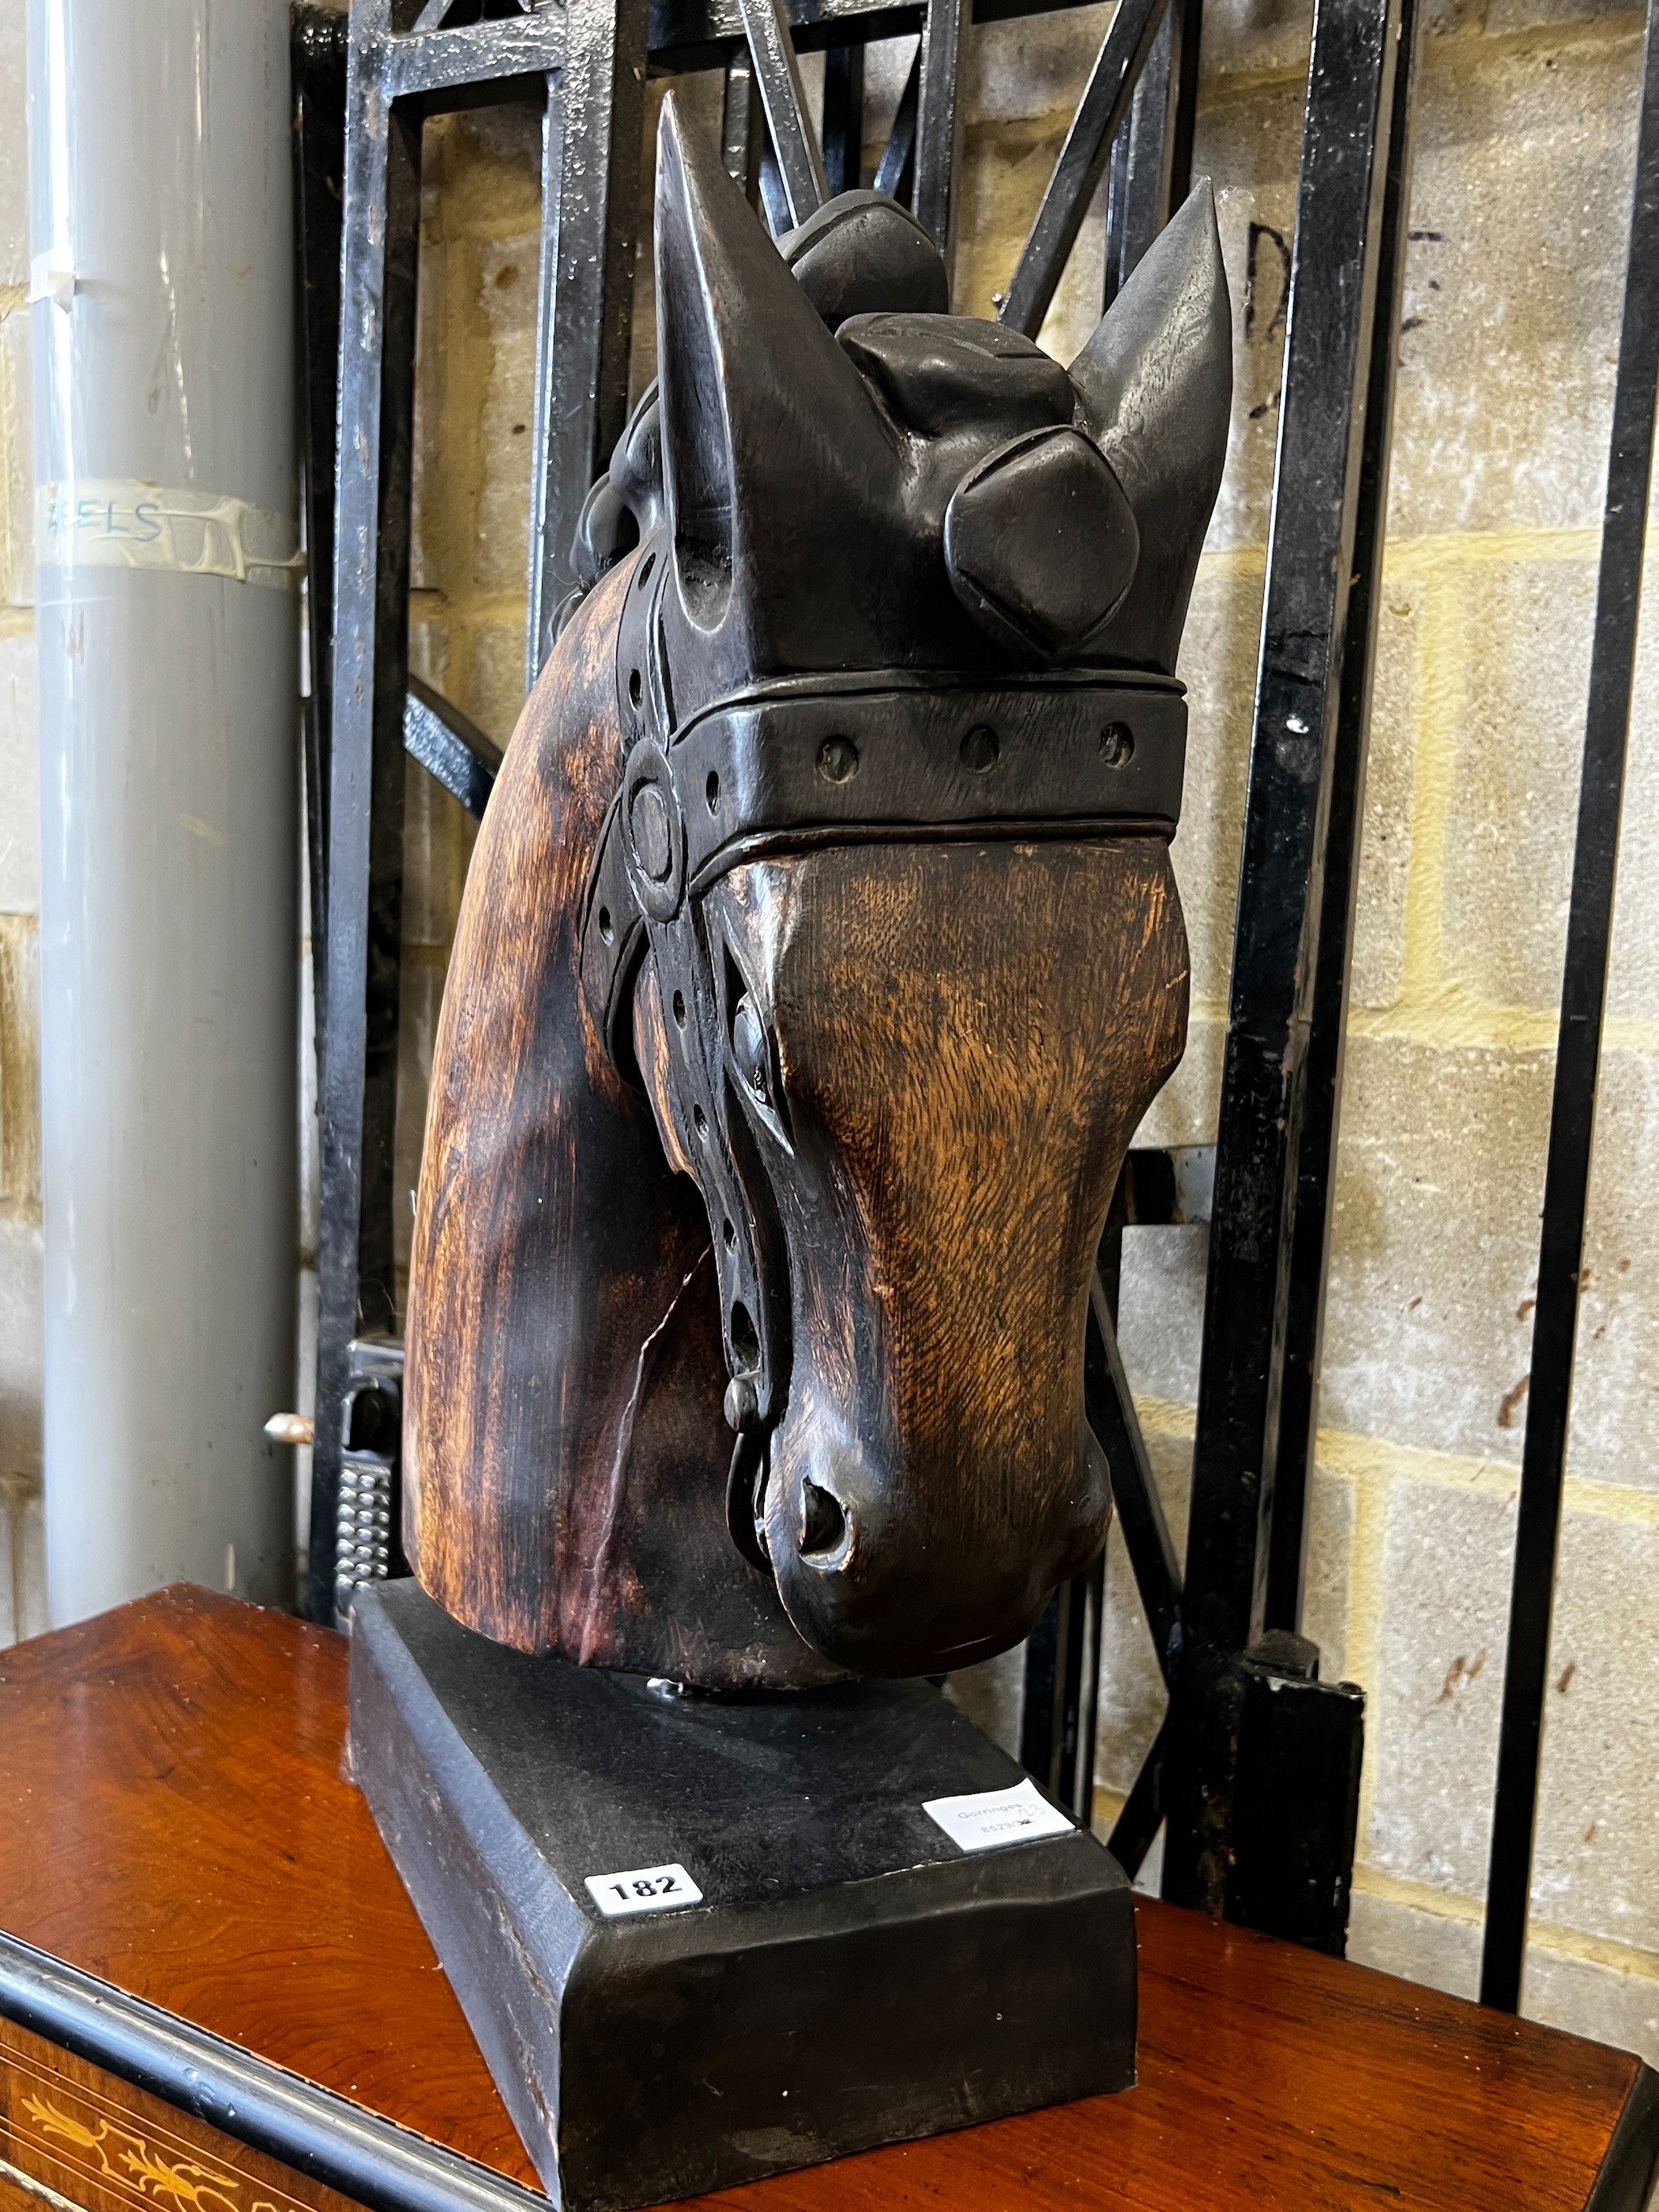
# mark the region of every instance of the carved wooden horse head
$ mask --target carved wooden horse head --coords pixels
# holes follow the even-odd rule
[[[1180,799],[1186,715],[1173,665],[1224,453],[1231,385],[1230,314],[1207,186],[1171,222],[1069,371],[1007,329],[948,315],[938,255],[893,204],[848,194],[777,248],[669,101],[660,130],[656,215],[659,391],[639,410],[583,520],[592,586],[568,623],[509,747],[471,864],[437,1041],[410,1280],[404,1454],[407,1552],[426,1588],[462,1620],[516,1646],[720,1688],[949,1669],[1006,1649],[1104,1540],[1110,1492],[1081,1401],[1085,1308],[1094,1254],[1124,1148],[1184,1043],[1188,957],[1167,851]]]

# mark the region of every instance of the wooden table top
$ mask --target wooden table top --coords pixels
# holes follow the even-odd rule
[[[344,1765],[346,1643],[332,1633],[184,1586],[0,1654],[0,1929],[529,2186],[537,2181],[428,1942]],[[1139,1900],[1140,2081],[1133,2091],[855,2157],[702,2199],[743,2212],[1004,2212],[1014,2206],[1069,2212],[1334,2212],[1382,2205],[1429,2212],[1581,2212],[1641,2068],[1631,2056],[1147,1900]]]

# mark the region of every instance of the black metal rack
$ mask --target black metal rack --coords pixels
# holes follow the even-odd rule
[[[1213,1194],[1194,1210],[1181,1163],[1158,1152],[1129,1157],[1102,1247],[1085,1359],[1088,1412],[1110,1464],[1119,1519],[1170,1707],[1110,1838],[1133,1871],[1167,1821],[1164,1893],[1228,1917],[1339,1951],[1346,1936],[1363,1736],[1363,1697],[1317,1679],[1319,1654],[1300,1632],[1308,1498],[1387,489],[1419,13],[1418,0],[1315,0]],[[529,100],[545,118],[527,673],[549,650],[580,502],[622,425],[646,71],[722,67],[727,169],[764,204],[775,228],[860,180],[864,45],[918,36],[917,54],[873,181],[906,199],[948,252],[961,129],[960,59],[967,24],[1039,11],[1054,0],[354,0],[349,20],[305,0],[295,9],[297,170],[313,660],[307,757],[318,966],[324,1211],[309,1612],[332,1619],[343,1455],[376,1443],[353,1432],[359,1392],[396,1393],[388,1351],[404,750],[481,813],[498,763],[495,750],[453,707],[410,680],[406,662],[416,228],[421,125],[463,106]],[[1518,2000],[1569,1397],[1659,359],[1659,49],[1650,22],[1546,1193],[1482,1996],[1513,2009]],[[1103,299],[1109,301],[1188,187],[1202,0],[1121,0],[1000,309],[1006,321],[1035,334],[1103,179],[1109,194]],[[1127,1228],[1207,1217],[1211,1228],[1189,1535],[1183,1571],[1167,1530],[1115,1340],[1117,1267]],[[1022,1759],[1063,1801],[1086,1817],[1092,1801],[1093,1714],[1103,1591],[1100,1564],[1056,1597],[1027,1649]],[[796,54],[826,52],[822,131],[805,113]]]

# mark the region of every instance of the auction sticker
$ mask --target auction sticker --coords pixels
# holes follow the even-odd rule
[[[1074,1827],[1073,1821],[1043,1798],[1030,1778],[1005,1790],[968,1794],[925,1802],[921,1809],[964,1851],[975,1851],[1068,1832]]]
[[[640,1869],[586,1877],[586,1887],[602,1915],[611,1917],[673,1910],[702,1902],[702,1893],[684,1867],[675,1863]]]

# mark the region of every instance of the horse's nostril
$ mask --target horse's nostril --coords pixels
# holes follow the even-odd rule
[[[831,1555],[841,1547],[846,1534],[847,1515],[839,1499],[809,1479],[802,1485],[802,1555]]]

